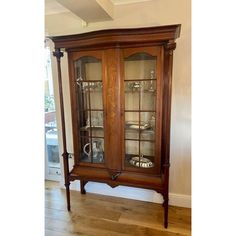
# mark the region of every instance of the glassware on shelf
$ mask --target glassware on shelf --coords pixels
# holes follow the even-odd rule
[[[98,117],[91,117],[91,126],[94,127],[98,126]]]
[[[147,91],[148,89],[148,82],[146,81],[141,81],[141,89],[142,87],[143,91]]]
[[[100,140],[93,140],[92,142],[92,146],[91,148],[91,143],[89,143],[85,144],[83,148],[83,152],[87,157],[90,161],[91,160],[92,154],[93,152],[93,161],[96,162],[103,162],[103,154],[102,141]]]
[[[104,127],[103,126],[103,114],[101,111],[98,115],[98,126]]]
[[[82,91],[85,92],[83,91],[87,92],[89,89],[89,83],[88,82],[84,82],[82,83],[81,83],[78,85],[82,84]]]
[[[86,127],[89,127],[90,125],[90,121],[89,116],[86,121]]]
[[[135,92],[140,91],[140,88],[143,92],[144,91],[154,92],[155,90],[155,75],[153,70],[151,73],[150,80],[144,81],[146,80],[131,82],[127,82],[126,85],[126,92]]]
[[[128,85],[127,88],[128,86],[128,91],[132,91],[133,92],[138,91],[141,86],[140,82],[128,82],[127,85]]]
[[[90,118],[88,117],[86,121],[86,128],[89,128],[90,126],[91,125],[91,128],[92,127],[103,128],[103,113],[101,112],[96,113],[94,116],[91,117],[91,123],[90,125]]]
[[[76,83],[80,86],[80,82],[84,80],[82,79],[81,75],[78,79],[77,77]]]
[[[102,91],[102,82],[97,82],[96,85],[97,83],[96,88],[97,91]]]
[[[155,90],[153,81],[155,78],[155,72],[156,71],[152,70],[150,72],[150,80],[151,78],[149,88],[148,90],[151,92],[154,92]]]
[[[82,78],[80,76],[76,81],[77,85],[78,84],[82,91],[82,92],[86,91],[85,92],[91,91],[90,92],[98,91],[98,92],[102,91],[102,82],[84,82]]]
[[[80,67],[78,67],[78,78],[76,79],[76,83],[80,86],[81,85],[80,82],[84,80],[83,79],[80,72]]]
[[[150,126],[153,130],[155,127],[155,116],[153,113],[149,121]]]
[[[150,72],[150,79],[155,79],[155,72],[156,71],[152,70]]]

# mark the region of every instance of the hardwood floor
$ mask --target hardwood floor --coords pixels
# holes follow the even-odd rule
[[[161,205],[153,203],[114,197],[88,193],[85,195],[81,195],[80,192],[75,191],[71,191],[71,212],[67,212],[66,205],[65,190],[61,189],[57,182],[49,181],[45,181],[45,236],[75,236],[80,235],[113,236],[119,235],[156,236],[180,236],[191,235],[191,209],[169,206],[169,226],[166,230],[163,226],[163,209]]]

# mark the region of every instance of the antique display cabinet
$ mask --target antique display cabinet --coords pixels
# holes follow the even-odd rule
[[[173,50],[177,47],[175,41],[180,36],[180,25],[157,26],[159,27],[116,29],[104,30],[74,35],[59,36],[51,37],[55,46],[54,55],[57,59],[60,99],[63,142],[63,159],[68,211],[70,208],[70,193],[69,186],[71,181],[80,180],[82,194],[86,193],[85,186],[88,181],[102,182],[114,187],[121,185],[131,186],[155,190],[163,196],[164,218],[164,226],[168,227],[168,199],[170,132],[171,96]],[[69,78],[72,118],[74,167],[69,170],[66,134],[62,88],[61,70],[60,62],[64,50],[68,55]]]

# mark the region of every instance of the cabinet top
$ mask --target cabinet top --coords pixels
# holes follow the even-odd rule
[[[170,25],[150,27],[140,28],[130,28],[112,29],[108,29],[78,34],[71,35],[57,36],[49,37],[54,43],[56,48],[63,48],[67,49],[74,48],[95,47],[98,46],[109,47],[113,46],[117,47],[128,44],[151,43],[162,43],[169,42],[173,41],[180,36],[180,32],[181,24],[176,24],[174,25]]]

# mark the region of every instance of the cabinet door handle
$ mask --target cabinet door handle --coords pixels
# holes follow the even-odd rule
[[[112,175],[111,174],[111,179],[113,180],[117,180],[115,179],[122,173],[120,172]]]

